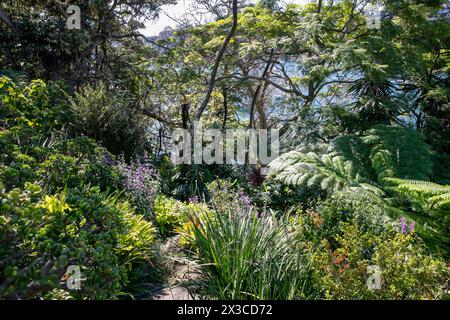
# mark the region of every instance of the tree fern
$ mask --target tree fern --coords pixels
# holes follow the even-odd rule
[[[432,173],[433,165],[432,154],[429,146],[424,141],[423,135],[411,129],[395,126],[378,125],[369,130],[363,135],[362,139],[370,151],[369,156],[371,166],[376,173],[378,182],[383,183],[383,179],[390,178],[414,179],[419,180],[428,180]]]
[[[354,201],[371,203],[385,209],[387,211],[393,210],[386,198],[386,195],[382,189],[358,170],[360,167],[349,160],[345,160],[343,156],[338,156],[334,154],[327,154],[320,156],[314,153],[309,153],[305,154],[297,151],[294,151],[279,158],[271,164],[272,174],[279,180],[287,184],[299,187],[316,187],[326,191],[330,195],[339,192],[346,193]]]
[[[450,224],[450,186],[446,186],[426,181],[395,179],[387,180],[395,185],[395,190],[410,200],[414,219],[421,222],[419,226],[419,232],[429,246],[438,250],[446,257],[450,258],[450,238],[449,234]]]
[[[325,154],[307,153],[300,151],[295,151],[285,154],[270,164],[271,171],[275,179],[287,184],[299,187],[316,187],[327,191],[329,196],[341,192],[345,193],[350,201],[357,203],[363,203],[377,207],[391,217],[410,216],[417,222],[417,229],[421,236],[431,247],[436,248],[447,256],[446,248],[450,240],[447,234],[449,222],[450,198],[450,187],[419,180],[428,180],[432,174],[433,163],[431,149],[424,141],[420,134],[409,129],[400,127],[379,125],[365,132],[361,136],[353,135],[342,136],[334,140]],[[393,184],[398,187],[392,189]]]
[[[346,161],[351,161],[353,164],[362,175],[369,177],[370,175],[369,149],[364,143],[362,139],[358,135],[354,134],[350,134],[341,136],[334,139],[330,145],[329,151],[335,155],[340,156]]]
[[[350,188],[371,183],[358,170],[358,168],[350,161],[345,161],[343,157],[330,154],[325,154],[321,156],[311,152],[306,154],[297,151],[293,151],[282,156],[271,163],[271,172],[279,180],[287,184],[297,186],[306,186],[311,187],[316,186],[331,192]]]
[[[395,211],[398,215],[398,210],[394,209],[395,205],[401,207],[396,198],[388,198],[386,191],[390,191],[388,179],[398,178],[415,179],[428,179],[432,172],[432,155],[429,147],[424,141],[422,136],[418,133],[406,128],[392,126],[378,125],[365,132],[360,136],[353,134],[338,137],[330,144],[327,153],[320,155],[311,152],[293,151],[283,155],[270,164],[271,173],[278,180],[289,185],[300,187],[319,187],[331,194],[338,191],[348,191],[353,199],[367,201],[384,208],[388,211]],[[437,198],[433,199],[438,203],[444,203],[449,200],[446,195],[436,194]]]
[[[357,186],[361,187],[363,183],[374,186],[383,185],[386,178],[397,178],[427,180],[432,173],[432,167],[433,163],[429,146],[424,141],[420,134],[409,129],[400,127],[379,125],[374,127],[366,132],[360,137],[356,135],[347,135],[336,138],[330,145],[328,152],[320,156],[315,153],[305,153],[301,151],[293,151],[280,157],[271,164],[272,172],[279,180],[288,184],[300,186],[305,185],[311,186],[320,185],[322,189],[330,191]]]
[[[450,186],[446,186],[427,181],[411,180],[393,179],[389,179],[389,181],[397,185],[397,190],[404,195],[412,198],[418,201],[424,201],[431,206],[429,208],[442,209],[450,209]]]

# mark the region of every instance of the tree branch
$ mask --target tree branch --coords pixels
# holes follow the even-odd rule
[[[15,32],[16,31],[15,27],[1,7],[0,8],[0,21],[1,21],[7,25],[11,30]]]
[[[237,29],[238,19],[238,0],[233,0],[233,9],[232,7],[233,15],[233,19],[232,26],[225,40],[217,54],[212,72],[209,83],[208,88],[206,95],[195,116],[195,120],[199,121],[208,104],[212,94],[215,85],[218,69],[224,54],[228,45],[235,33]]]

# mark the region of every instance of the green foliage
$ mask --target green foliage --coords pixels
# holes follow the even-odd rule
[[[419,228],[418,232],[426,239],[428,245],[432,248],[441,252],[446,257],[450,257],[450,252],[449,247],[450,243],[450,239],[448,231],[450,227],[450,187],[426,181],[393,179],[388,180],[395,185],[394,190],[407,199],[411,218],[420,222]]]
[[[26,182],[35,180],[37,178],[36,174],[33,169],[29,164],[17,162],[13,162],[8,166],[0,165],[0,178],[3,182],[4,186],[8,189],[11,189],[15,187],[23,187]]]
[[[335,156],[327,154],[320,156],[314,153],[305,153],[294,151],[283,155],[272,163],[271,165],[277,178],[287,184],[298,186],[315,187],[319,187],[330,192],[341,191],[339,190],[348,189],[354,186],[360,186],[367,185],[368,179],[361,175],[351,161],[345,161],[343,157],[339,156]]]
[[[0,76],[0,127],[9,128],[19,125],[32,128],[34,133],[45,133],[55,129],[60,129],[68,120],[70,116],[70,112],[65,97],[64,89],[57,85],[53,84],[48,86],[41,80],[34,80],[28,86],[21,83],[17,84],[10,79],[4,76]]]
[[[0,167],[1,177],[7,190],[15,187],[22,188],[26,181],[39,181],[47,192],[52,192],[66,187],[73,188],[83,185],[99,185],[103,191],[116,185],[116,174],[112,165],[113,157],[107,150],[98,146],[95,141],[86,137],[76,138],[67,138],[67,133],[62,130],[69,120],[70,113],[65,95],[61,88],[53,84],[48,86],[43,81],[34,81],[29,85],[17,84],[3,76],[0,80],[0,95],[2,99],[3,124],[7,129],[0,132],[0,147],[2,154],[0,161]]]
[[[369,146],[370,152],[369,157],[372,167],[377,175],[377,179],[381,184],[385,178],[391,178],[395,177],[405,179],[410,179],[427,180],[431,177],[433,170],[433,161],[431,155],[431,147],[424,142],[424,137],[416,131],[398,126],[383,126],[379,125],[367,131],[362,138],[365,145]]]
[[[186,218],[183,214],[184,209],[184,205],[180,202],[174,199],[170,198],[161,195],[156,198],[153,210],[156,217],[156,223],[158,228],[161,235],[165,236],[169,236],[176,228],[181,227],[183,220],[186,220]]]
[[[272,217],[258,218],[251,212],[243,212],[237,215],[230,212],[215,212],[211,217],[207,217],[194,229],[195,247],[207,277],[208,285],[206,294],[222,299],[244,299],[249,300],[265,299],[303,299],[310,298],[309,285],[309,270],[307,261],[304,255],[296,247],[292,237],[286,232],[288,225],[281,221],[273,221]]]
[[[252,205],[250,197],[247,196],[242,189],[239,188],[236,181],[220,179],[218,179],[207,184],[208,194],[210,199],[211,205],[216,210],[220,212],[236,212],[244,210],[249,209]]]
[[[213,179],[213,175],[208,167],[204,165],[192,165],[188,166],[182,166],[179,173],[176,175],[175,180],[177,183],[176,189],[174,191],[176,197],[183,200],[187,200],[192,197],[197,197],[201,199],[205,199],[207,192],[207,188],[206,184]]]
[[[315,208],[321,215],[324,222],[320,229],[321,238],[329,238],[336,234],[340,233],[341,224],[353,221],[361,230],[368,231],[381,236],[383,235],[396,224],[393,219],[386,214],[387,209],[367,199],[359,199],[354,197],[350,197],[348,193],[336,193],[331,197],[318,203]]]
[[[348,197],[356,201],[364,201],[380,207],[392,215],[398,213],[394,199],[389,198],[389,178],[407,178],[414,177],[428,179],[432,174],[433,159],[430,148],[423,140],[423,136],[409,129],[395,126],[378,125],[369,130],[365,131],[361,137],[354,135],[347,135],[334,139],[329,148],[328,152],[320,156],[315,153],[307,153],[299,151],[288,152],[272,162],[271,167],[274,177],[281,182],[298,187],[309,188],[314,187],[327,191],[329,196],[338,191],[346,192]]]
[[[128,158],[142,152],[145,141],[145,130],[143,122],[143,115],[138,110],[133,97],[127,96],[127,93],[115,90],[112,94],[111,89],[103,82],[96,86],[85,85],[80,91],[76,93],[71,101],[71,109],[74,115],[74,121],[80,131],[84,133],[98,141],[114,154],[118,155],[123,152]]]
[[[14,26],[0,29],[0,74],[11,75],[0,80],[0,296],[8,298],[66,299],[111,298],[122,296],[126,290],[147,287],[154,269],[152,245],[155,235],[150,219],[163,239],[179,232],[180,245],[197,253],[205,273],[204,292],[212,298],[261,299],[356,298],[371,299],[440,299],[447,271],[439,255],[449,258],[450,163],[449,90],[450,24],[444,19],[431,19],[445,1],[385,0],[381,30],[367,29],[362,2],[347,0],[284,5],[281,1],[262,0],[250,5],[245,1],[239,4],[238,26],[220,62],[208,105],[201,116],[205,125],[219,129],[234,128],[281,129],[281,150],[289,152],[272,163],[273,176],[264,183],[261,175],[252,175],[253,166],[172,165],[165,155],[171,153],[170,132],[179,127],[190,128],[204,96],[206,83],[232,21],[229,7],[222,1],[196,3],[214,17],[210,23],[164,31],[159,37],[144,38],[138,32],[143,22],[154,17],[159,7],[174,0],[72,1],[82,9],[82,29],[65,33],[65,20],[60,13],[66,6],[49,1],[17,1],[2,2],[2,26],[7,14]],[[68,265],[80,265],[84,280],[81,292],[67,290],[59,283]],[[379,265],[383,277],[382,290],[368,290],[368,266]],[[413,225],[405,232],[406,219]],[[124,154],[126,159],[116,159],[114,155]]]
[[[80,178],[78,175],[79,170],[78,163],[77,159],[73,157],[57,154],[52,154],[49,158],[40,165],[41,170],[40,174],[48,180],[44,182],[48,189],[57,189],[62,187],[67,186],[71,188],[78,186],[80,183]]]
[[[156,160],[156,166],[160,180],[161,193],[168,195],[171,195],[174,190],[175,190],[177,186],[175,177],[179,175],[180,168],[172,163],[170,158],[168,155],[164,155]]]
[[[428,205],[428,209],[444,209],[450,210],[450,186],[446,186],[426,181],[411,180],[391,179],[390,181],[397,185],[397,190],[406,196],[409,196],[414,199],[418,201]]]
[[[0,295],[4,298],[18,297],[26,299],[41,297],[55,289],[60,288],[60,281],[69,265],[76,265],[80,267],[83,279],[81,291],[71,291],[70,296],[77,298],[94,298],[98,299],[111,298],[120,293],[128,283],[128,275],[136,264],[143,263],[152,258],[152,244],[154,240],[154,228],[140,216],[136,215],[128,203],[121,202],[115,197],[104,197],[97,188],[81,191],[73,190],[70,195],[60,194],[42,197],[40,187],[27,183],[25,190],[15,189],[7,193],[1,192],[0,221],[0,258],[2,262],[0,281]]]
[[[398,299],[402,300],[409,299],[440,299],[444,293],[444,288],[449,272],[444,262],[429,255],[423,245],[417,242],[412,234],[406,235],[399,233],[378,237],[369,232],[364,232],[352,222],[342,224],[342,235],[336,235],[334,239],[338,245],[334,246],[326,240],[322,241],[322,248],[315,252],[313,261],[315,261],[316,278],[326,298],[331,299]],[[381,288],[370,288],[371,277],[380,276]],[[379,274],[372,273],[377,270],[381,270]],[[377,268],[370,270],[369,266]]]
[[[195,230],[204,224],[207,219],[211,219],[212,215],[212,212],[205,203],[189,203],[184,206],[183,211],[183,222],[182,226],[176,229],[180,236],[179,240],[179,244],[183,247],[187,249],[193,249],[195,246]]]
[[[431,176],[433,161],[431,155],[430,147],[423,141],[423,137],[418,133],[402,127],[378,125],[364,133],[362,137],[353,135],[336,138],[331,145],[329,152],[320,156],[314,153],[306,153],[299,151],[288,152],[272,162],[271,167],[274,175],[280,180],[288,184],[299,186],[317,186],[330,192],[342,190],[348,190],[356,187],[365,189],[377,195],[383,195],[383,190],[379,187],[384,184],[386,178],[408,178],[427,179]]]
[[[320,156],[313,152],[305,153],[298,151],[293,151],[283,155],[271,163],[272,174],[277,180],[294,187],[300,187],[303,189],[323,190],[329,195],[339,192],[344,192],[356,201],[370,201],[384,207],[388,210],[389,206],[385,199],[385,193],[379,184],[372,180],[367,171],[358,161],[351,161],[359,155],[354,156],[354,153],[344,154],[333,152]],[[320,191],[312,194],[321,195]]]
[[[117,10],[117,3],[98,1],[89,1],[75,0],[70,2],[71,5],[77,5],[84,14],[81,24],[81,29],[73,32],[67,32],[67,16],[61,13],[67,9],[67,5],[49,0],[37,1],[19,0],[13,4],[3,2],[1,7],[14,24],[14,31],[4,26],[0,31],[1,42],[0,70],[10,69],[33,78],[58,79],[64,79],[73,87],[77,86],[87,80],[102,78],[111,78],[119,82],[123,82],[130,87],[139,86],[139,76],[146,74],[145,65],[140,59],[144,56],[145,49],[137,37],[127,36],[123,37],[124,34],[136,34],[143,26],[142,21],[154,19],[161,5],[174,3],[174,0],[134,1],[122,1],[120,5],[124,11]],[[133,17],[128,16],[130,12],[134,12]],[[105,17],[104,12],[110,13]]]
[[[117,195],[107,196],[119,186],[120,177],[112,155],[93,140],[87,137],[71,138],[64,128],[68,121],[68,110],[64,95],[59,88],[36,81],[29,85],[18,85],[5,78],[0,79],[1,115],[0,148],[2,152],[0,161],[0,297],[30,299],[39,298],[51,299],[56,298],[99,299],[114,298],[128,288],[131,279],[136,280],[141,272],[150,269],[156,230],[141,216],[135,214],[134,209]],[[72,291],[65,288],[62,280],[69,265],[80,266],[83,279],[81,291]],[[31,182],[39,182],[39,186]]]
[[[448,239],[447,235],[448,221],[448,212],[442,212],[449,200],[444,187],[428,182],[405,182],[398,179],[430,179],[433,174],[433,156],[430,146],[424,142],[424,137],[417,132],[403,127],[378,125],[364,132],[361,137],[354,135],[347,135],[334,139],[329,148],[328,152],[320,156],[314,153],[295,151],[285,154],[271,164],[276,179],[296,187],[309,188],[313,187],[325,190],[330,201],[327,207],[336,209],[337,223],[343,219],[341,212],[347,212],[346,218],[360,216],[360,206],[367,206],[367,221],[372,220],[372,231],[378,230],[379,223],[387,224],[391,218],[397,218],[402,215],[411,217],[418,223],[417,232],[427,243],[432,248],[447,256]],[[404,196],[411,196],[413,192],[418,203],[411,205],[406,204]],[[391,187],[394,182],[401,183],[397,191]],[[343,192],[345,196],[340,196],[338,192]],[[435,204],[434,210],[430,204]],[[336,197],[341,199],[336,202]]]
[[[54,191],[66,187],[71,188],[75,188],[81,185],[87,185],[98,186],[103,190],[114,188],[118,184],[119,174],[116,168],[111,165],[112,157],[107,151],[102,155],[101,153],[91,160],[88,159],[89,155],[84,155],[78,158],[63,154],[55,153],[49,156],[50,157],[39,165],[38,173],[42,180],[42,184],[47,191]]]

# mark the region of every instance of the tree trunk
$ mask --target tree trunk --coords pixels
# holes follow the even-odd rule
[[[212,72],[209,83],[207,93],[200,107],[195,116],[196,121],[200,119],[208,104],[212,94],[215,85],[218,69],[221,61],[228,45],[235,33],[237,29],[238,19],[238,0],[233,0],[233,19],[232,26],[225,40],[217,54]]]

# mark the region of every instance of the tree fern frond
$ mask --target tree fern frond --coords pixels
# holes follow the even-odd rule
[[[421,134],[414,130],[398,126],[392,126],[378,125],[364,133],[362,139],[370,151],[369,156],[372,167],[376,173],[380,182],[387,178],[398,178],[407,179],[428,180],[432,172],[433,165],[431,149],[429,145],[425,143],[424,138]]]
[[[351,187],[350,189],[353,195],[366,199],[373,203],[384,203],[377,193],[373,192],[369,189],[367,189],[357,186],[359,187]]]
[[[432,206],[435,207],[439,208],[443,208],[447,207],[450,208],[450,190],[449,192],[444,194],[432,197],[428,200],[430,201]]]
[[[343,157],[332,154],[325,154],[321,156],[314,153],[301,154],[297,150],[286,154],[274,161],[270,165],[271,169],[271,173],[275,178],[284,183],[296,186],[306,186],[310,187],[319,185],[321,189],[331,192],[341,190],[353,186],[357,186],[362,182],[368,182],[351,161],[345,161]]]
[[[397,189],[400,193],[413,199],[420,202],[426,202],[434,208],[439,208],[450,207],[450,186],[446,186],[427,181],[412,180],[392,179],[388,179],[386,180],[396,185],[397,185]]]

